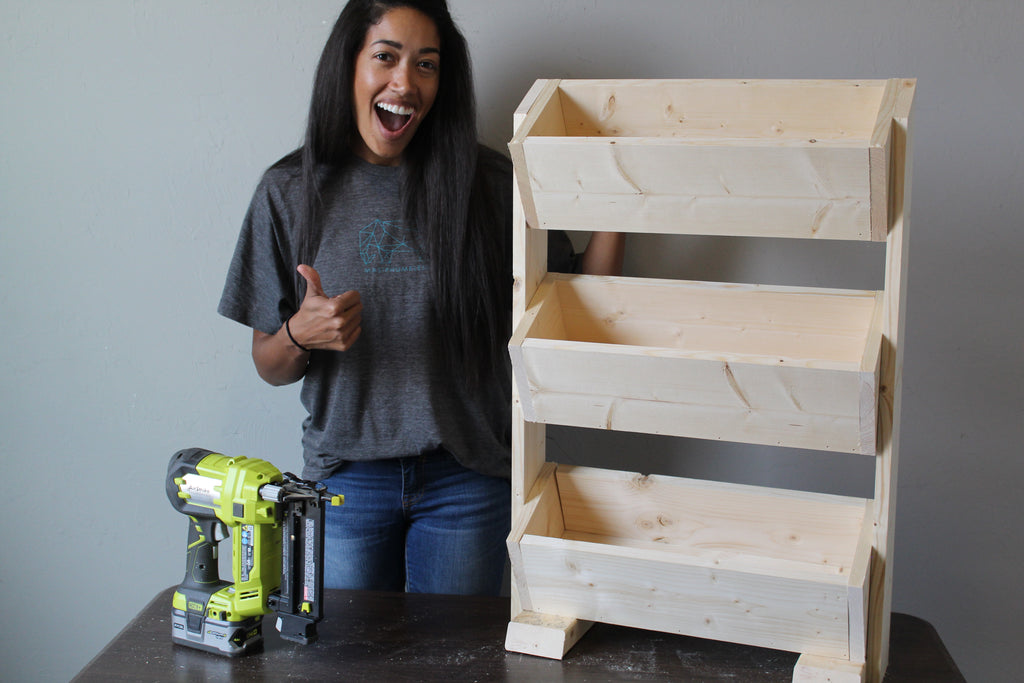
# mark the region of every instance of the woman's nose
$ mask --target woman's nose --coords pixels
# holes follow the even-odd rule
[[[408,92],[412,87],[413,81],[411,68],[403,64],[398,66],[392,70],[391,77],[391,87],[395,92],[402,93]]]

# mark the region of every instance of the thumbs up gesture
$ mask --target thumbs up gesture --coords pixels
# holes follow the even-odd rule
[[[298,266],[298,271],[307,282],[307,290],[299,310],[289,321],[289,329],[293,340],[307,349],[316,349],[342,351],[349,350],[361,334],[361,318],[362,306],[359,292],[354,290],[347,291],[336,296],[329,296],[324,292],[318,272],[310,266],[304,264]]]

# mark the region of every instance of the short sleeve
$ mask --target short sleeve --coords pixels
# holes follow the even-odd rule
[[[255,192],[243,222],[218,307],[218,313],[237,322],[268,334],[275,334],[286,319],[297,310],[295,263],[293,244],[296,191],[296,178],[287,171],[271,169],[264,176]]]

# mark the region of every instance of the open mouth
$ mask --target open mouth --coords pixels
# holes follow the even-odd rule
[[[380,102],[376,104],[375,111],[383,127],[390,132],[395,133],[401,132],[409,123],[415,110],[409,107]]]

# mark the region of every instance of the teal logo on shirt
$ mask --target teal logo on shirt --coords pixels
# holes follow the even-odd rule
[[[398,221],[389,221],[375,220],[359,231],[360,254],[363,262],[369,272],[398,272],[423,269],[422,259],[413,244],[405,227]]]

